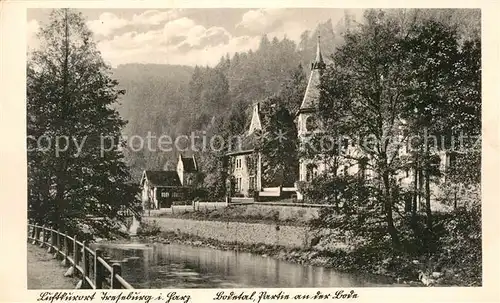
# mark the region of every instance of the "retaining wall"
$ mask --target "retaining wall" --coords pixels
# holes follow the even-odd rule
[[[204,238],[217,240],[225,242],[235,242],[247,244],[256,244],[261,243],[269,245],[277,245],[294,248],[298,248],[309,247],[316,234],[305,227],[272,225],[268,224],[256,223],[228,222],[214,221],[203,221],[156,217],[143,217],[142,220],[148,223],[155,221],[162,231],[179,232],[198,236]]]

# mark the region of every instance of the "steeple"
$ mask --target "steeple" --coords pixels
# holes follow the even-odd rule
[[[312,70],[317,69],[323,69],[327,66],[326,65],[324,62],[321,51],[320,42],[320,35],[318,35],[317,42],[316,56],[315,61],[311,64],[311,68]]]
[[[326,66],[322,56],[320,45],[320,36],[318,35],[317,47],[316,52],[316,56],[315,60],[311,64],[311,70],[308,83],[304,97],[299,110],[298,109],[297,116],[301,113],[311,112],[315,112],[317,109],[317,105],[319,101],[320,94],[319,87],[321,80],[321,75]]]

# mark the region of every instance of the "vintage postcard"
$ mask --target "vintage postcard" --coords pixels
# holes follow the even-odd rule
[[[13,287],[0,297],[1,301],[90,302],[289,302],[406,300],[494,302],[500,299],[497,287],[498,253],[494,175],[498,170],[498,115],[493,94],[498,65],[498,5],[492,2],[434,3],[393,7],[374,2],[361,4],[249,2],[167,3],[145,2],[46,2],[2,3],[2,84],[6,97],[2,131],[16,130],[4,141],[14,143],[4,157],[2,186],[6,191],[4,216],[16,208],[2,233],[19,245],[6,257],[2,280]],[[20,259],[9,261],[13,253]]]

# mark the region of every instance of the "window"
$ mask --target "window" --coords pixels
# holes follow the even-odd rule
[[[162,192],[161,195],[162,198],[169,198],[170,197],[170,193],[168,192]]]
[[[250,176],[249,179],[249,185],[250,189],[255,189],[256,187],[256,180],[254,176]]]
[[[174,192],[173,194],[172,192],[172,197],[175,198],[182,198],[182,194],[178,192]]]
[[[349,145],[349,139],[347,138],[343,138],[342,143],[343,149],[346,150],[348,149]]]
[[[313,164],[308,164],[306,168],[306,180],[307,182],[311,182],[315,176],[317,176],[316,166]]]
[[[342,154],[346,155],[347,154],[349,153],[349,139],[345,138],[343,138],[342,141]]]
[[[193,177],[190,176],[186,178],[186,185],[192,185],[193,181]]]
[[[317,129],[317,122],[315,118],[316,117],[310,116],[306,118],[306,131],[313,131]]]
[[[237,158],[236,161],[236,169],[241,169],[242,167],[242,160],[241,158]]]
[[[452,167],[456,165],[456,153],[452,153],[454,152],[448,154],[448,168]]]
[[[361,178],[364,179],[366,178],[366,176],[367,162],[366,157],[365,159],[361,159],[358,165],[359,167],[359,173]]]
[[[255,167],[255,162],[252,155],[250,155],[245,157],[245,161],[247,166],[247,168],[252,174]]]
[[[242,187],[242,178],[236,178],[236,189],[237,191],[241,191]]]

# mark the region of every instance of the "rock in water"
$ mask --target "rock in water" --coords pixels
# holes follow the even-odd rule
[[[76,286],[75,289],[81,289],[82,288],[83,280],[79,280],[79,281]]]
[[[65,277],[69,277],[73,276],[74,272],[74,268],[72,267],[68,268],[68,269],[64,275]]]
[[[137,232],[140,226],[140,223],[135,216],[133,216],[133,220],[131,225],[129,229],[129,234],[132,236],[136,236],[137,234]]]
[[[434,285],[436,281],[433,279],[429,277],[421,271],[419,271],[419,280],[426,286],[432,286]]]

